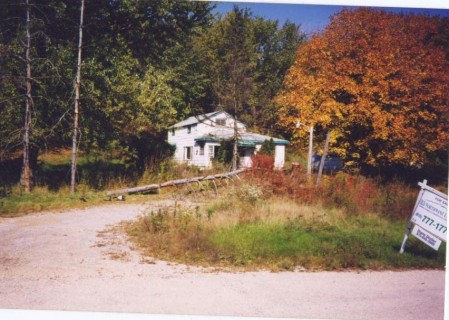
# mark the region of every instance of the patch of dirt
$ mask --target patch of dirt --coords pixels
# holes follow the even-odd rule
[[[149,208],[156,210],[160,206],[175,205],[174,200],[135,205],[113,205],[62,212],[50,212],[0,220],[0,308],[87,311],[131,312],[161,314],[177,314],[229,316],[360,319],[443,319],[445,271],[436,270],[421,270],[398,272],[310,272],[300,271],[272,273],[267,271],[251,272],[227,272],[169,263],[142,256],[135,250],[123,231],[124,222],[135,219]]]

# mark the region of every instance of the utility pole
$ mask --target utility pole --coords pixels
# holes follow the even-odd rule
[[[72,152],[71,175],[71,187],[70,189],[72,194],[75,193],[76,185],[76,176],[78,145],[78,133],[79,129],[78,125],[79,115],[80,86],[81,82],[81,62],[82,44],[83,24],[84,4],[84,0],[81,0],[81,6],[79,32],[78,58],[75,88],[75,93],[74,116],[74,120],[72,142]]]

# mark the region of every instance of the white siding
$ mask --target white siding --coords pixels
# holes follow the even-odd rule
[[[168,133],[168,143],[176,146],[174,158],[177,162],[182,163],[187,162],[188,164],[203,167],[211,167],[212,165],[211,155],[209,153],[209,147],[212,146],[218,147],[219,143],[204,143],[204,154],[201,154],[201,145],[194,140],[199,137],[221,128],[233,128],[234,124],[234,119],[225,112],[219,112],[210,118],[190,126],[191,129],[189,134],[188,126],[180,127],[174,129],[174,135],[172,134],[173,130],[171,128]],[[276,145],[275,150],[275,168],[283,168],[285,161],[285,145]],[[252,164],[252,154],[253,149],[247,149],[240,159],[240,165],[244,167],[250,167]],[[191,160],[185,160],[185,147],[192,147]],[[237,122],[239,131],[243,132],[247,131],[243,123]],[[256,151],[260,150],[261,144],[256,144]],[[217,122],[217,118],[222,120]]]
[[[274,167],[279,169],[284,167],[285,163],[285,145],[276,145],[275,148],[275,156]]]
[[[201,154],[201,144],[195,142],[195,138],[202,136],[217,128],[204,123],[200,123],[197,125],[193,125],[192,124],[190,134],[187,127],[177,128],[174,131],[174,136],[171,129],[168,133],[168,143],[172,145],[176,145],[176,148],[174,158],[177,162],[182,163],[188,162],[188,164],[204,167],[212,167],[211,155],[209,153],[209,146],[219,146],[219,143],[204,143],[204,155]],[[191,160],[185,160],[185,147],[192,147],[192,153]],[[210,125],[210,120],[208,120]]]
[[[234,127],[234,119],[224,112],[222,112],[213,116],[208,119],[205,120],[198,123],[198,129],[199,135],[203,135],[215,130],[222,128],[229,128],[233,129]],[[241,123],[237,121],[237,126],[239,131],[246,131],[246,127]],[[217,124],[217,120],[224,120],[224,125]]]
[[[194,148],[194,160],[192,164],[198,166],[202,167],[206,167],[208,168],[212,166],[212,162],[214,155],[214,153],[210,154],[210,148],[211,146],[215,147],[219,147],[219,143],[204,143],[204,153],[205,154],[201,155],[201,145],[197,143]]]
[[[172,130],[169,130],[168,135],[168,143],[176,146],[174,157],[175,160],[181,163],[183,162],[187,162],[190,164],[194,163],[195,159],[194,139],[196,135],[198,130],[196,125],[192,125],[190,128],[190,134],[187,127],[178,128],[174,130],[174,135],[172,134]],[[189,161],[185,161],[185,147],[192,147],[192,159]]]
[[[240,161],[239,163],[241,167],[248,168],[252,166],[252,157],[254,153],[254,149],[245,149],[244,154],[244,155],[240,157]]]
[[[200,155],[200,144],[195,142],[195,138],[202,136],[212,131],[225,127],[233,128],[235,120],[224,112],[220,112],[210,118],[190,126],[192,131],[188,132],[188,126],[174,129],[174,135],[172,134],[173,130],[171,128],[168,133],[168,143],[176,146],[174,157],[175,160],[180,163],[187,162],[192,165],[209,167],[213,164],[208,153],[209,149],[208,146],[213,145],[220,146],[216,143],[211,144],[206,142],[205,149],[204,155]],[[192,156],[191,160],[185,160],[185,147],[192,147]],[[225,120],[225,126],[216,125],[216,119],[221,119]],[[245,132],[245,127],[243,124],[238,122],[238,129]]]

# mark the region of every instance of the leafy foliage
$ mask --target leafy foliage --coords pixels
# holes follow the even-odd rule
[[[118,151],[125,158],[143,163],[160,153],[156,148],[145,148],[144,144],[149,141],[161,141],[155,145],[163,146],[162,132],[170,123],[188,114],[189,104],[196,104],[196,99],[205,95],[184,75],[196,73],[189,70],[188,65],[195,60],[195,56],[180,55],[190,44],[191,38],[209,25],[213,17],[209,11],[213,8],[209,3],[158,1],[112,1],[100,0],[86,3],[85,18],[81,97],[81,124],[81,148],[87,151]],[[79,3],[56,0],[32,0],[32,20],[33,90],[34,104],[32,130],[32,141],[34,149],[52,149],[69,145],[71,128],[71,106],[73,102],[73,86],[76,58],[77,22],[79,18]],[[1,5],[0,22],[0,47],[1,83],[0,96],[1,130],[0,153],[6,159],[16,154],[21,147],[22,113],[17,106],[24,98],[24,76],[18,71],[25,68],[20,58],[23,51],[21,44],[24,34],[24,5],[19,0],[6,5]],[[186,80],[197,93],[190,93]]]
[[[449,108],[449,67],[447,37],[449,20],[418,15],[396,14],[370,9],[345,10],[334,16],[324,32],[315,35],[298,50],[295,62],[285,79],[283,89],[276,99],[280,109],[282,127],[296,135],[304,133],[293,129],[298,120],[309,123],[333,132],[331,143],[333,151],[344,157],[347,161],[367,166],[380,168],[396,165],[407,167],[419,167],[434,162],[436,158],[447,159],[447,143],[449,136]]]
[[[166,127],[191,115],[213,111],[220,108],[229,108],[237,93],[241,106],[236,109],[253,125],[274,127],[276,115],[270,102],[281,83],[281,79],[293,60],[296,45],[305,39],[296,25],[288,23],[280,29],[277,22],[254,17],[249,11],[237,9],[221,18],[212,14],[213,4],[208,2],[178,1],[123,0],[117,1],[100,0],[86,2],[84,14],[80,109],[80,149],[88,153],[102,153],[106,157],[117,157],[129,168],[143,170],[145,166],[170,152],[169,147],[164,143]],[[75,1],[47,0],[31,0],[31,18],[33,69],[33,90],[34,106],[31,136],[33,163],[36,168],[39,153],[70,146],[72,125],[73,87],[76,67],[79,3]],[[23,113],[25,87],[23,50],[25,7],[21,0],[0,5],[0,107],[0,161],[21,156]],[[239,84],[238,91],[231,90]]]
[[[233,11],[220,18],[195,41],[195,48],[202,53],[211,87],[211,103],[233,114],[237,112],[239,119],[251,127],[255,127],[261,130],[274,130],[277,119],[277,113],[273,105],[272,100],[281,86],[282,80],[289,67],[293,63],[297,46],[305,41],[305,35],[299,31],[299,27],[289,21],[279,28],[278,21],[265,20],[254,16],[248,9],[242,10],[235,6]]]
[[[258,154],[264,155],[273,156],[275,151],[275,146],[274,141],[272,138],[268,140],[266,140],[263,142],[259,151]]]
[[[219,148],[217,154],[217,161],[222,163],[225,164],[230,164],[232,160],[233,156],[233,152],[234,140],[230,139],[228,140],[221,140]]]

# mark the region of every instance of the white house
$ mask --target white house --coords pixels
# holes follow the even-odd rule
[[[201,167],[211,167],[213,158],[217,156],[217,152],[222,140],[231,140],[234,136],[234,125],[235,119],[225,111],[217,111],[211,113],[190,117],[171,126],[168,133],[168,143],[176,147],[174,157],[177,162],[184,163]],[[252,165],[251,158],[258,151],[265,140],[273,139],[275,146],[274,164],[276,168],[283,168],[285,161],[285,147],[289,142],[285,140],[255,133],[247,132],[244,124],[237,120],[238,135],[239,163],[239,167],[248,167]]]

